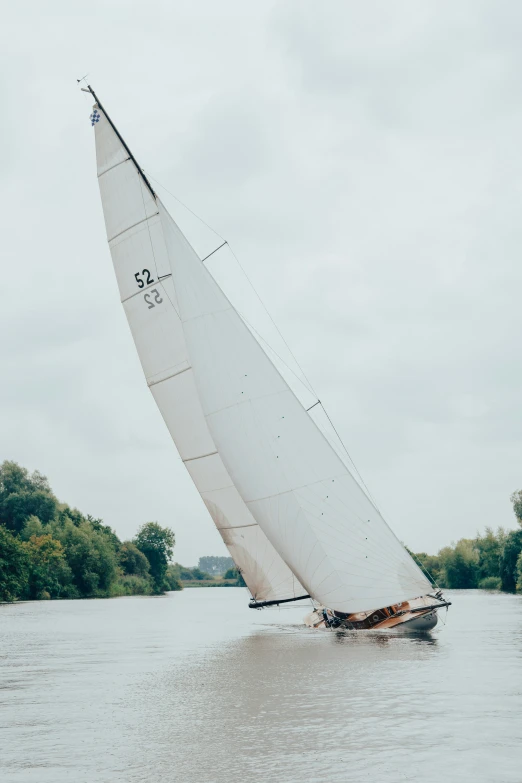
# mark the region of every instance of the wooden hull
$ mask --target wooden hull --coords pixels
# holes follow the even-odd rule
[[[403,633],[414,633],[431,631],[437,624],[437,609],[450,604],[440,599],[435,599],[431,595],[422,597],[395,605],[372,611],[349,614],[339,612],[321,607],[316,608],[313,612],[305,617],[306,625],[315,629],[326,628],[346,630],[385,630]]]

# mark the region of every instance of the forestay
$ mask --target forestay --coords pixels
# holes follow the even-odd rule
[[[241,572],[253,597],[259,601],[285,600],[304,595],[305,591],[264,534],[232,483],[207,426],[195,387],[193,372],[188,360],[183,331],[178,313],[175,287],[171,274],[165,236],[172,254],[185,256],[193,263],[200,263],[195,253],[159,201],[148,188],[130,156],[102,111],[97,105],[92,116],[95,128],[98,177],[108,239],[121,298],[147,382],[183,461],[230,553]]]
[[[313,598],[330,608],[346,612],[354,612],[379,608],[421,595],[431,588],[430,584],[288,386],[267,355],[202,263],[193,254],[182,252],[167,239],[168,250],[187,347],[201,404],[214,441],[229,475],[252,514],[277,550]],[[169,219],[160,206],[160,216],[165,229]]]

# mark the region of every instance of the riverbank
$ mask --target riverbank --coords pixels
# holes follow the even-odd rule
[[[53,492],[46,478],[36,471],[31,474],[15,462],[5,461],[0,466],[0,600],[5,601],[119,597],[123,596],[160,594],[166,590],[182,589],[176,574],[170,565],[175,539],[173,531],[153,521],[142,525],[132,541],[121,541],[113,529],[102,520],[82,513],[77,509],[59,501]]]
[[[186,580],[188,581],[181,580],[182,589],[188,588],[215,587],[238,587],[237,579],[210,579],[208,580]]]

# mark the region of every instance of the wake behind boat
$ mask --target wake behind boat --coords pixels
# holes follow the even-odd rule
[[[108,240],[121,298],[148,385],[186,467],[249,590],[253,609],[311,598],[316,609],[305,621],[311,627],[343,627],[355,630],[374,629],[430,630],[437,623],[437,609],[449,606],[440,593],[430,595],[433,585],[400,543],[344,459],[317,424],[226,295],[169,214],[91,87],[86,88],[96,101],[90,119],[95,132],[98,177]]]

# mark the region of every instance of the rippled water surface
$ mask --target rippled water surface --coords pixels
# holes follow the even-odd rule
[[[4,783],[61,783],[65,781],[162,783],[166,781],[208,783],[315,783],[405,781],[516,783],[522,781],[522,597],[474,591],[455,591],[446,627],[429,637],[405,637],[366,632],[311,631],[302,626],[303,606],[255,612],[246,608],[247,596],[242,589],[194,589],[155,598],[141,597],[94,601],[40,602],[0,606],[0,780]]]

